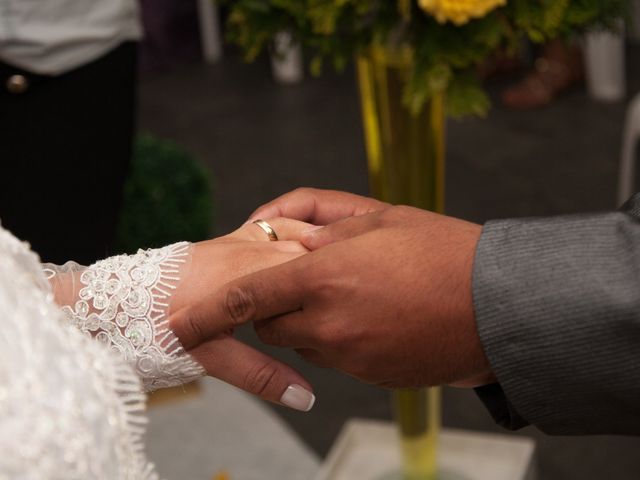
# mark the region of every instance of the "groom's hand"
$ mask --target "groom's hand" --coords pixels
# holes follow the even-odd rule
[[[479,384],[489,380],[490,369],[477,334],[472,303],[471,278],[474,255],[481,228],[477,225],[408,207],[391,207],[371,214],[345,219],[321,229],[310,230],[302,235],[302,242],[314,252],[284,264],[243,277],[227,285],[206,302],[190,310],[191,321],[183,323],[194,328],[180,332],[182,341],[198,343],[207,335],[248,322],[254,322],[259,335],[264,342],[278,346],[295,348],[304,357],[319,365],[336,368],[365,381],[389,387],[403,387],[458,383],[472,379]]]
[[[315,225],[327,225],[348,217],[357,216],[384,210],[392,205],[377,200],[345,192],[307,188],[299,188],[277,198],[258,208],[250,217],[248,222],[261,218],[266,219],[278,217],[283,217],[306,222]]]

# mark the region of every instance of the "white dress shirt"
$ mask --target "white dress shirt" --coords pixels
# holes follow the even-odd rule
[[[0,0],[0,61],[40,74],[57,75],[78,67],[98,58],[123,42],[140,38],[141,30],[137,0]]]

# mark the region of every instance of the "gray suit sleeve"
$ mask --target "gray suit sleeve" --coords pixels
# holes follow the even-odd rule
[[[625,212],[532,219],[493,221],[485,225],[477,250],[474,267],[473,292],[478,331],[486,354],[499,383],[475,390],[499,424],[515,429],[530,423],[548,434],[640,434],[640,224],[638,220],[640,197],[636,196],[626,204]]]

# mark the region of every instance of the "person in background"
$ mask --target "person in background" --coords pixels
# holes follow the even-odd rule
[[[557,39],[548,42],[542,48],[540,56],[536,59],[532,68],[519,82],[507,88],[502,92],[501,97],[503,104],[509,108],[522,110],[538,108],[548,105],[561,94],[575,86],[584,83],[584,70],[582,53],[579,47],[561,39]]]
[[[137,0],[112,0],[104,2],[73,0],[0,0],[0,217],[4,226],[31,243],[45,261],[61,262],[70,257],[84,263],[89,263],[108,254],[115,231],[124,182],[131,157],[135,124],[136,70],[137,42],[141,35]]]

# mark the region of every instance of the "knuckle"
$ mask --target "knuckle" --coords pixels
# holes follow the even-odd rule
[[[415,215],[418,210],[414,207],[402,205],[395,207],[395,211],[394,215],[395,219],[403,221],[408,220],[415,218]]]
[[[321,298],[325,299],[336,298],[339,293],[339,290],[333,282],[324,280],[316,280],[311,287],[317,298]]]
[[[323,349],[332,345],[333,339],[333,333],[331,329],[324,326],[316,326],[314,333],[314,337],[316,346],[320,347]]]
[[[398,205],[387,209],[381,212],[381,219],[385,225],[389,225],[396,224],[399,220],[403,220],[407,218],[411,217],[412,213],[414,209],[411,207],[402,205]]]
[[[413,211],[413,207],[411,207],[407,205],[396,205],[398,206],[394,206],[392,210],[395,210],[397,216],[398,215],[403,215],[411,213]]]
[[[398,216],[402,214],[402,206],[394,206],[381,212],[379,217],[380,219],[381,226],[386,226],[392,224],[398,217]]]
[[[309,187],[297,187],[297,188],[293,190],[293,193],[300,195],[307,194],[315,193],[316,189]]]
[[[307,261],[304,265],[304,279],[309,291],[313,292],[317,297],[328,298],[337,298],[330,295],[340,295],[342,284],[340,281],[341,275],[345,275],[342,269],[345,261],[348,260],[345,255],[338,254],[336,261],[328,262],[316,257],[302,257]]]
[[[336,355],[357,358],[356,352],[360,352],[364,358],[366,354],[366,347],[372,338],[352,324],[341,322],[335,322],[319,328],[317,334],[318,342]]]
[[[326,326],[318,330],[318,338],[321,344],[325,346],[334,350],[339,350],[347,343],[348,343],[343,331],[335,326]]]
[[[224,307],[226,315],[234,326],[243,324],[251,320],[255,314],[256,310],[254,296],[251,294],[249,289],[237,287],[232,287],[226,292],[224,303]]]
[[[243,389],[248,392],[258,396],[263,396],[267,391],[270,386],[277,375],[277,367],[271,362],[265,362],[251,369],[247,374],[244,380]]]

